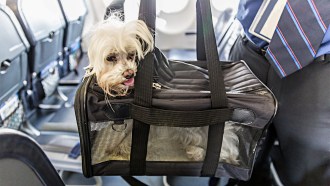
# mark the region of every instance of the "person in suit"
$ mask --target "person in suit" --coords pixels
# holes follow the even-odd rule
[[[238,37],[230,52],[229,57],[230,60],[244,60],[259,79],[267,85],[274,93],[279,103],[278,112],[274,119],[273,124],[277,138],[279,142],[279,155],[272,159],[277,173],[283,185],[314,185],[323,186],[330,184],[330,83],[327,81],[330,73],[330,29],[328,29],[329,19],[330,12],[322,10],[330,7],[330,3],[322,0],[293,1],[289,0],[283,11],[279,24],[272,39],[269,43],[251,34],[249,29],[263,0],[240,0],[237,16],[244,30],[244,34]],[[280,55],[275,57],[271,55],[270,47],[277,36],[284,45],[275,47]],[[290,33],[291,29],[285,29],[285,33],[281,32],[288,23],[280,23],[285,13],[290,16],[286,21],[292,21],[293,30],[297,30],[297,33]],[[320,28],[323,34],[321,40],[321,44],[316,44],[306,36],[316,37],[314,33]],[[314,54],[311,59],[300,57],[301,53],[310,55],[308,50],[306,53],[302,50],[294,50],[299,47],[302,48],[313,49]],[[302,24],[303,19],[316,20],[315,22],[309,21],[309,27]],[[291,61],[299,65],[297,69],[291,70],[292,66],[289,66]],[[303,9],[300,4],[304,4],[304,15],[297,10]],[[301,46],[301,43],[306,43],[307,46]],[[289,37],[297,37],[298,39],[292,39]],[[282,36],[286,36],[283,40]]]

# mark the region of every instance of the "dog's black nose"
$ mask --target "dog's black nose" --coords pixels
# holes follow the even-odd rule
[[[131,79],[134,75],[133,74],[130,74],[123,76],[127,79]]]
[[[123,75],[126,79],[130,79],[134,77],[134,71],[132,70],[126,70],[123,74]]]

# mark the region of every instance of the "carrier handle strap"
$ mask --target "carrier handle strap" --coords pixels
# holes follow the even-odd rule
[[[233,109],[225,108],[204,110],[198,111],[184,111],[168,110],[156,108],[153,107],[149,108],[133,104],[132,103],[131,114],[132,118],[133,118],[149,125],[159,126],[178,127],[202,127],[206,126],[217,125],[226,121],[230,120],[232,117]]]
[[[200,52],[199,58],[202,50],[202,56],[207,62],[207,66],[209,74],[210,87],[211,93],[211,103],[213,109],[218,108],[228,108],[227,98],[225,89],[223,72],[221,66],[219,59],[213,25],[211,9],[210,4],[210,0],[198,0],[196,8],[197,16],[197,44],[200,44],[197,47],[197,56]],[[223,120],[216,125],[210,125],[208,132],[208,138],[206,155],[202,167],[201,176],[215,176],[218,167],[224,131],[225,123]]]
[[[134,119],[133,121],[132,140],[130,159],[130,175],[144,175],[146,171],[146,164],[147,148],[150,125]],[[140,63],[139,69],[137,75],[136,75],[134,100],[133,103],[140,106],[149,108],[152,107],[152,87],[153,79],[154,59],[153,52],[149,52]],[[141,0],[140,5],[139,15],[139,19],[145,22],[149,28],[155,28],[156,11],[156,5],[155,0]]]
[[[130,175],[144,175],[146,171],[146,159],[148,138],[150,126],[140,121],[134,119],[133,121],[132,140],[130,158]],[[151,107],[152,101],[152,86],[153,78],[152,80],[153,68],[153,57],[152,53],[148,53],[145,57],[141,62],[140,70],[135,79],[135,90],[134,103],[146,107]],[[154,16],[147,14],[150,6],[155,6],[150,8],[151,10],[156,8],[154,1],[150,1],[154,3],[145,2],[145,0],[141,0],[139,19],[145,20],[145,21],[149,28],[154,28],[156,24],[150,25],[154,21],[148,20]],[[114,12],[118,12],[122,13],[120,18],[124,21],[125,20],[124,9],[124,0],[115,0],[107,7],[104,19],[107,19]],[[137,185],[136,180],[132,180],[133,177],[126,176],[122,178],[126,181],[132,185]],[[149,11],[151,13],[155,11]],[[152,66],[148,66],[148,64]],[[156,14],[153,15],[156,16]],[[145,83],[142,82],[145,81]]]
[[[196,27],[197,25],[196,34],[197,32],[196,41],[196,52],[197,60],[201,61],[205,61],[207,60],[206,55],[205,45],[203,32],[203,28],[201,12],[202,11],[198,10],[199,3],[197,1],[196,6]],[[213,29],[213,24],[212,27]]]
[[[121,176],[129,185],[134,186],[148,186],[148,185],[137,179],[131,176]]]
[[[211,94],[212,108],[223,108],[227,107],[227,99],[224,82],[224,78],[218,53],[216,45],[216,41],[214,33],[210,3],[210,0],[197,0],[197,4],[196,8],[197,14],[197,43],[200,42],[197,46],[197,52],[203,53],[202,57],[197,60],[207,61],[207,68],[209,73],[210,85]]]

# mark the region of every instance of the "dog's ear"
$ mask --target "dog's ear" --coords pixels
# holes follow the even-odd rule
[[[144,21],[139,20],[135,20],[130,23],[134,24],[136,37],[137,41],[140,43],[141,47],[140,46],[141,51],[138,50],[137,52],[137,56],[139,60],[143,59],[144,57],[147,53],[152,51],[154,47],[154,39],[153,34],[147,26]]]
[[[108,53],[108,49],[109,37],[106,37],[108,33],[107,25],[107,21],[102,21],[97,24],[89,31],[87,39],[88,39],[88,48],[87,53],[89,60],[89,64],[86,68],[92,69],[92,71],[88,74],[93,74],[96,72],[100,72],[103,67],[103,62],[105,57]]]
[[[147,26],[144,21],[138,20],[136,20],[137,28],[137,33],[136,33],[138,38],[143,41],[143,47],[145,54],[153,50],[154,44],[154,39],[153,34]],[[145,45],[147,46],[144,46]]]

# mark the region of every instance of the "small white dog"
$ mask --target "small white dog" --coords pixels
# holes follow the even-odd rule
[[[95,29],[91,33],[90,43],[88,49],[88,55],[90,64],[86,68],[92,70],[87,72],[87,76],[92,74],[96,75],[98,85],[103,89],[106,94],[113,97],[118,96],[125,96],[128,90],[134,86],[134,79],[137,69],[137,62],[141,60],[149,52],[153,50],[153,38],[149,30],[143,21],[138,20],[125,23],[116,18],[111,17],[97,25]]]
[[[107,96],[124,96],[128,94],[128,90],[134,88],[134,78],[136,74],[138,62],[149,52],[153,50],[153,37],[145,23],[139,20],[124,23],[118,19],[111,17],[101,23],[93,30],[88,51],[88,55],[90,63],[88,69],[87,76],[95,74],[99,86],[103,89]],[[147,159],[153,160],[160,159],[156,157],[161,151],[161,147],[155,147],[158,145],[153,143],[153,141],[161,142],[160,138],[180,142],[181,148],[189,159],[197,161],[201,161],[204,159],[207,139],[207,127],[184,128],[176,127],[151,127],[150,131],[149,140],[148,155]],[[93,148],[94,155],[93,157],[94,163],[102,162],[106,156],[116,157],[118,159],[129,159],[131,140],[132,123],[121,132],[115,131],[113,126],[108,126],[107,129],[99,130]],[[237,164],[237,159],[238,153],[236,149],[238,137],[233,135],[235,143],[230,146],[225,139],[221,154],[221,159]],[[114,125],[113,123],[109,123],[105,125]],[[149,150],[153,148],[159,150]]]

